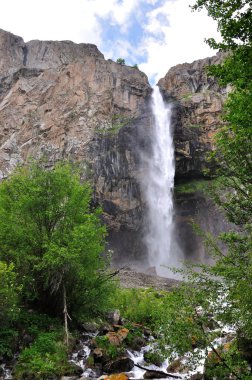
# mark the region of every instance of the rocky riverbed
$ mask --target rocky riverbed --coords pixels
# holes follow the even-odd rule
[[[153,274],[143,273],[135,271],[129,268],[123,268],[119,270],[118,276],[120,281],[121,286],[125,288],[152,288],[158,290],[168,290],[166,291],[172,290],[173,287],[178,285],[180,282],[179,280],[161,277]],[[152,271],[154,272],[155,270],[153,267]]]

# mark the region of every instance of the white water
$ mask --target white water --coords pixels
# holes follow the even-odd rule
[[[157,274],[162,275],[168,275],[167,270],[162,266],[174,266],[178,261],[180,254],[175,243],[174,238],[173,207],[173,200],[174,178],[175,173],[174,150],[171,122],[171,106],[165,104],[158,87],[156,85],[153,90],[152,99],[153,126],[152,147],[152,154],[147,160],[147,171],[144,180],[144,189],[148,211],[148,230],[145,239],[148,251],[149,261],[150,265],[156,267]]]

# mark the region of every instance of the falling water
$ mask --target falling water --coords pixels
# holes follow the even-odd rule
[[[146,240],[149,256],[149,262],[151,266],[155,266],[158,274],[163,276],[165,270],[162,265],[168,266],[173,265],[176,260],[174,260],[174,246],[173,203],[173,194],[175,169],[174,158],[174,149],[171,126],[171,106],[165,104],[158,87],[155,85],[152,97],[152,108],[154,123],[153,127],[152,146],[152,153],[147,162],[147,174],[145,180],[145,192],[148,209],[148,230],[146,236]]]

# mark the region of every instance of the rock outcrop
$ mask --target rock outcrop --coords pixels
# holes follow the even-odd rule
[[[212,169],[207,159],[207,154],[214,149],[214,135],[222,123],[221,117],[221,113],[226,96],[229,90],[227,87],[220,87],[217,83],[215,79],[207,74],[207,67],[219,63],[223,60],[223,54],[218,53],[216,56],[196,61],[190,64],[188,63],[181,64],[171,68],[164,78],[160,79],[158,84],[163,91],[165,97],[174,104],[173,120],[174,128],[174,136],[176,159],[176,178],[191,178],[205,176],[204,169]]]
[[[94,44],[78,44],[68,41],[31,41],[25,44],[23,39],[0,29],[0,178],[6,177],[17,164],[26,162],[31,158],[46,157],[50,166],[60,159],[69,159],[81,164],[83,176],[91,180],[94,186],[96,199],[103,203],[106,218],[112,229],[118,229],[123,225],[136,230],[141,216],[141,199],[138,181],[138,144],[144,144],[144,128],[150,124],[147,104],[151,89],[146,75],[137,69],[116,63],[111,60],[106,60]]]

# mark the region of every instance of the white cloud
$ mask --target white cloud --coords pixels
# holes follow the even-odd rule
[[[101,30],[95,14],[94,4],[81,0],[45,0],[41,1],[31,0],[1,0],[0,25],[1,28],[23,37],[25,41],[33,39],[56,40],[72,40],[76,42],[89,42],[99,44],[101,43]]]
[[[204,42],[204,37],[216,36],[216,23],[203,12],[191,12],[188,5],[195,0],[166,0],[163,6],[158,6],[159,0],[45,0],[41,1],[35,0],[1,0],[0,27],[22,37],[27,41],[32,39],[69,40],[76,42],[87,42],[97,44],[100,50],[109,58],[117,56],[127,58],[139,63],[139,56],[147,57],[147,61],[138,66],[150,77],[164,76],[168,69],[173,65],[205,57],[214,54]],[[132,44],[127,39],[127,33],[130,29],[133,17],[137,17],[143,30],[143,36],[140,44]],[[103,37],[103,31],[100,19],[107,23],[106,27],[113,25],[117,27],[121,34],[116,43],[108,45]],[[147,3],[157,7],[145,16],[140,6]]]
[[[163,6],[150,12],[147,16],[147,22],[145,29],[148,33],[152,33],[152,37],[148,36],[143,38],[141,44],[144,48],[147,54],[147,62],[140,65],[140,69],[146,72],[149,77],[154,77],[155,81],[159,78],[165,75],[169,68],[179,63],[190,62],[202,58],[216,54],[204,41],[205,38],[212,37],[218,38],[217,27],[216,22],[209,18],[205,11],[197,12],[192,12],[188,5],[194,2],[191,0],[174,0],[166,2]],[[168,27],[166,22],[162,22],[162,18],[158,17],[161,13],[165,21],[166,17],[169,21]],[[156,37],[163,36],[161,40]]]

